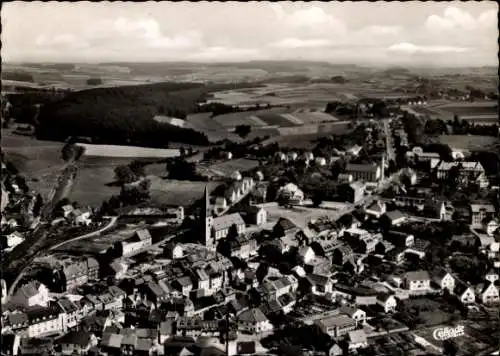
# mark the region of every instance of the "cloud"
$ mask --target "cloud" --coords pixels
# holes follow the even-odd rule
[[[321,2],[234,3],[203,2],[194,4],[187,2],[173,3],[149,2],[140,7],[127,3],[103,2],[99,3],[83,2],[72,4],[10,2],[2,7],[2,60],[52,60],[61,61],[94,60],[98,61],[131,60],[159,61],[164,60],[201,60],[212,61],[266,59],[309,59],[358,63],[371,61],[376,63],[417,57],[422,63],[448,53],[457,53],[453,60],[468,65],[470,60],[480,63],[497,63],[497,5],[492,2],[450,3],[443,9],[442,4],[428,2],[425,7],[386,3],[382,6],[365,2],[339,3]]]
[[[471,49],[468,48],[447,46],[433,46],[417,45],[410,43],[405,42],[401,43],[395,44],[389,47],[389,51],[405,53],[409,54],[418,53],[462,53],[467,52]]]
[[[482,13],[476,18],[464,10],[452,6],[445,9],[443,16],[435,15],[435,14],[428,17],[425,23],[426,28],[432,31],[451,30],[457,30],[455,29],[471,31],[478,28],[485,27],[490,27],[496,23],[497,15],[495,10],[488,10]]]
[[[309,48],[326,47],[332,44],[331,40],[318,38],[319,39],[306,39],[304,40],[296,38],[287,38],[280,41],[274,42],[268,46],[285,49],[298,48]]]

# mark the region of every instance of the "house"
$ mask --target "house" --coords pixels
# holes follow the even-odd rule
[[[62,273],[63,280],[66,282],[63,288],[67,291],[73,290],[77,287],[87,283],[88,281],[99,280],[99,264],[93,257],[89,257],[87,258],[70,258],[60,261],[62,267],[54,272],[57,273]]]
[[[249,258],[258,254],[257,246],[257,242],[254,238],[249,238],[243,235],[239,235],[230,240],[226,242],[228,246],[229,252],[230,257],[237,257],[246,260]]]
[[[400,225],[405,222],[407,218],[403,213],[398,210],[394,210],[388,212],[384,214],[382,218],[386,224],[387,223],[390,226],[396,226]]]
[[[339,265],[343,265],[348,261],[354,256],[354,252],[353,251],[349,246],[345,245],[341,245],[334,249],[332,256],[332,260],[334,264]]]
[[[172,286],[179,291],[185,296],[189,296],[189,294],[193,288],[193,284],[191,278],[188,276],[184,276],[177,279],[172,282]]]
[[[309,246],[302,246],[298,249],[297,253],[300,260],[302,264],[309,264],[315,257],[316,256],[314,250]]]
[[[164,249],[164,253],[166,257],[173,260],[182,258],[184,254],[184,252],[183,248],[181,244],[172,243],[168,243],[165,247]]]
[[[378,219],[379,218],[384,214],[386,213],[386,204],[382,201],[377,200],[376,202],[365,208],[365,210],[364,210],[367,215],[372,216]]]
[[[499,288],[493,283],[484,284],[479,293],[479,296],[483,304],[492,304],[500,302],[500,295]]]
[[[48,288],[43,284],[37,281],[32,281],[18,289],[14,296],[11,297],[11,302],[14,304],[26,307],[40,306],[47,307],[50,301]]]
[[[253,334],[256,334],[271,331],[273,330],[273,326],[267,318],[259,308],[253,308],[243,312],[237,317],[238,321],[238,326],[240,330],[249,332]]]
[[[2,327],[2,335],[4,329],[9,329],[15,333],[22,331],[23,331],[28,328],[29,324],[29,320],[27,314],[23,312],[19,311],[13,311],[12,313],[8,313],[6,316],[6,322]]]
[[[152,239],[151,235],[147,229],[141,229],[136,231],[132,237],[126,241],[122,241],[122,255],[126,257],[133,256],[144,251],[152,245]]]
[[[224,211],[228,208],[228,203],[226,198],[224,197],[216,197],[215,204],[215,211],[218,213],[220,213]],[[230,195],[233,200],[237,199],[235,197],[235,196]]]
[[[389,230],[386,235],[385,238],[393,244],[398,247],[410,247],[414,245],[415,241],[414,235],[401,232],[394,230]]]
[[[234,181],[238,181],[242,180],[242,176],[240,172],[236,170],[237,171],[235,171],[230,175],[231,179],[236,180]]]
[[[358,202],[363,199],[365,190],[365,185],[360,181],[354,181],[353,183],[341,185],[339,188],[339,196],[341,196],[343,200],[354,204]]]
[[[64,326],[63,315],[58,308],[52,307],[45,308],[43,307],[36,306],[28,309],[27,312],[29,325],[28,328],[28,337],[33,338],[45,337],[45,336],[61,334],[64,330]]]
[[[358,325],[360,324],[364,324],[366,321],[366,312],[362,309],[355,306],[342,305],[339,309],[340,314],[343,314],[348,316],[354,320],[355,320]]]
[[[146,295],[148,300],[155,304],[157,306],[158,306],[163,302],[167,301],[169,296],[168,295],[165,290],[162,289],[156,282],[152,281],[148,281],[145,285],[145,289]]]
[[[489,236],[493,236],[495,232],[499,230],[499,223],[498,219],[491,219],[486,218],[484,222],[484,229]]]
[[[435,285],[439,287],[440,290],[448,290],[451,294],[454,290],[455,286],[455,280],[453,276],[443,268],[437,268],[430,274],[432,275],[431,280]]]
[[[499,275],[497,271],[493,268],[491,268],[485,275],[485,280],[491,283],[495,283],[498,279],[499,281]]]
[[[439,220],[444,221],[448,221],[452,220],[453,214],[454,212],[454,208],[451,202],[443,201],[439,201],[434,204],[434,209],[437,216]]]
[[[264,180],[264,175],[262,171],[259,171],[255,172],[255,173],[254,177],[256,181],[260,181],[260,182]]]
[[[63,325],[64,329],[71,329],[77,326],[80,322],[83,316],[80,310],[80,306],[76,304],[67,298],[60,298],[55,303],[58,308],[62,311]]]
[[[242,217],[239,213],[230,214],[221,216],[213,218],[212,229],[212,236],[216,241],[225,238],[229,234],[230,228],[234,225],[236,226],[236,230],[239,235],[245,232],[246,225]]]
[[[73,205],[69,204],[62,206],[61,209],[62,216],[65,218],[70,218],[71,214],[75,209],[74,209]]]
[[[281,152],[277,152],[275,155],[275,159],[279,161],[283,162],[287,160],[287,155],[285,153]]]
[[[344,353],[341,347],[336,343],[335,343],[330,347],[329,348],[327,354],[327,356],[342,356]]]
[[[460,282],[458,284],[457,282],[454,291],[454,293],[459,299],[463,304],[470,304],[475,302],[475,294],[474,289],[470,286]]]
[[[357,324],[355,320],[346,315],[341,314],[341,315],[332,316],[316,320],[315,323],[323,332],[333,338],[338,338],[348,334],[348,333],[356,328]]]
[[[297,187],[298,186],[292,183],[289,183],[284,186],[280,188],[279,189],[277,193],[277,198],[280,200],[286,201],[290,203],[291,204],[297,205],[301,205],[303,202],[304,198],[304,194],[302,190]]]
[[[298,155],[297,153],[292,151],[287,154],[287,160],[290,161],[294,161],[298,159]]]
[[[376,164],[347,164],[345,170],[347,174],[351,174],[354,180],[358,180],[367,181],[373,182],[379,180],[381,177],[381,167]]]
[[[426,271],[420,270],[418,271],[407,272],[404,277],[404,282],[405,288],[411,291],[425,291],[430,289],[430,280],[429,273]]]
[[[306,278],[309,283],[311,286],[311,292],[315,295],[320,295],[322,296],[333,293],[333,284],[332,280],[328,277],[316,274],[309,274]]]
[[[217,320],[204,320],[198,316],[196,317],[179,317],[176,321],[176,331],[178,335],[198,337],[199,336],[218,336],[220,332],[221,328],[221,323]]]
[[[380,306],[381,306],[385,313],[389,313],[395,311],[397,305],[397,301],[394,295],[383,293],[381,294],[377,295],[376,304]]]
[[[352,156],[357,157],[363,148],[363,147],[356,144],[347,150],[346,153]]]
[[[495,213],[495,207],[491,204],[470,204],[471,223],[472,227],[477,228],[482,228],[484,220],[492,218]]]
[[[61,347],[61,351],[63,355],[87,355],[90,349],[98,344],[98,340],[94,334],[87,331],[82,330],[78,331],[72,331],[65,335],[61,338],[56,341]]]
[[[288,235],[295,234],[301,229],[290,220],[286,218],[280,218],[277,222],[273,228],[273,235],[277,237],[282,237]]]
[[[327,164],[327,160],[323,157],[316,157],[315,162],[316,165],[321,166],[326,166]]]
[[[459,177],[465,180],[469,179],[472,177],[477,177],[478,174],[485,173],[483,166],[478,162],[449,162],[441,161],[437,168],[437,178],[441,180],[447,179],[452,168],[458,168]]]
[[[348,332],[348,335],[349,349],[352,350],[369,347],[368,346],[367,337],[365,331],[363,330],[356,330]]]
[[[2,238],[3,242],[2,243],[2,247],[6,250],[11,250],[15,248],[16,246],[20,244],[25,240],[22,234],[17,231],[15,231],[3,237]]]
[[[124,335],[109,332],[105,332],[102,336],[99,346],[101,350],[109,355],[121,355],[122,340],[124,339]]]
[[[267,211],[263,208],[261,206],[255,205],[251,205],[246,209],[246,213],[245,215],[247,223],[259,226],[265,224],[267,221]]]
[[[354,180],[354,178],[352,174],[340,173],[337,178],[337,181],[340,183],[352,183]]]
[[[87,209],[75,209],[70,212],[69,216],[74,224],[79,225],[83,225],[88,226],[92,221],[90,217],[91,215],[91,211]]]
[[[158,327],[159,338],[159,342],[160,344],[164,344],[167,339],[171,336],[173,335],[174,326],[174,322],[171,320],[167,320],[161,322]]]

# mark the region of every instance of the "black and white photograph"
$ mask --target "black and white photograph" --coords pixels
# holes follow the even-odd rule
[[[137,1],[6,1],[1,4],[1,234],[0,252],[1,318],[0,356],[266,356],[498,356],[500,352],[500,162],[498,2],[494,1]]]

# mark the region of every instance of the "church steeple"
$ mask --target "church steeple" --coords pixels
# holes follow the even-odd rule
[[[212,237],[213,217],[210,208],[210,203],[208,189],[205,185],[203,200],[200,217],[201,217],[200,222],[202,226],[203,236],[203,242],[206,247],[214,248],[214,240]]]

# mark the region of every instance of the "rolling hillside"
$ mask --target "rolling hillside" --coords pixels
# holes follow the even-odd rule
[[[204,98],[207,93],[218,90],[232,89],[238,85],[206,85],[199,83],[157,83],[153,84],[91,89],[70,93],[64,98],[54,102],[48,103],[41,108],[37,130],[37,135],[40,139],[63,140],[70,136],[81,136],[90,137],[94,143],[119,144],[125,144],[155,147],[166,147],[169,142],[180,142],[188,144],[205,145],[209,143],[205,133],[186,128],[161,123],[154,120],[154,116],[163,112],[184,120],[188,114],[196,111],[196,103]]]

